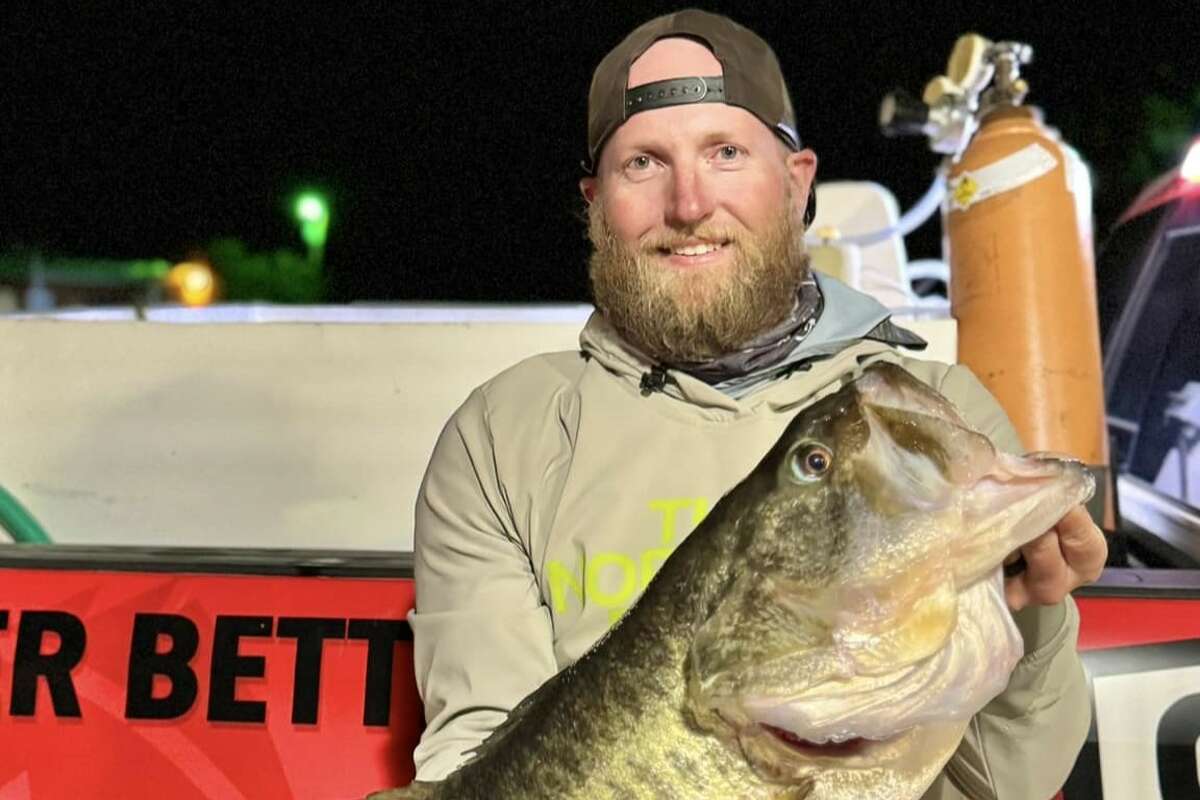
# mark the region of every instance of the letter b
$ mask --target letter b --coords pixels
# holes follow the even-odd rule
[[[130,652],[125,715],[127,719],[174,719],[186,713],[195,702],[198,686],[197,678],[189,663],[196,653],[199,641],[198,629],[192,621],[183,616],[166,614],[136,614]],[[171,691],[163,698],[153,698],[154,675],[163,675],[171,681]],[[171,640],[170,648],[163,653],[156,650],[159,635],[167,635]]]

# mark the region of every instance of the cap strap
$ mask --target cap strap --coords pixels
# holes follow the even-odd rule
[[[664,80],[641,85],[625,91],[625,118],[641,111],[667,106],[705,102],[725,103],[725,91],[723,76],[711,76],[709,77],[694,77]]]

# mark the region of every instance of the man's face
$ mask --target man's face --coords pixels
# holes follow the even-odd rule
[[[665,107],[636,114],[616,130],[603,149],[596,174],[581,185],[589,206],[589,234],[595,247],[589,271],[596,302],[621,333],[652,358],[669,361],[702,360],[730,352],[781,321],[791,309],[798,284],[805,274],[802,216],[816,162],[810,151],[791,154],[757,117],[741,108],[715,103]],[[649,76],[633,84],[680,76],[676,74]],[[716,68],[687,74],[719,74],[719,63]]]

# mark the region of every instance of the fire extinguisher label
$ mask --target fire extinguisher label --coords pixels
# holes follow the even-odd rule
[[[952,211],[963,211],[988,198],[1019,187],[1052,171],[1057,165],[1057,159],[1046,149],[1035,142],[980,169],[966,171],[951,179],[948,185],[948,202]]]

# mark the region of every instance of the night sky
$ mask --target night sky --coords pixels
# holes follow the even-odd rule
[[[0,16],[0,250],[31,246],[51,255],[180,258],[218,236],[238,236],[255,249],[302,248],[286,208],[290,194],[304,185],[324,188],[334,200],[334,216],[326,258],[330,303],[363,300],[585,301],[586,251],[577,184],[584,144],[587,87],[595,64],[629,29],[674,4],[491,3],[33,3],[5,1]],[[1032,44],[1031,98],[1097,171],[1097,217],[1103,229],[1133,196],[1121,175],[1144,130],[1143,97],[1153,92],[1182,97],[1200,81],[1200,7],[1193,3],[1098,6],[1081,3],[908,3],[794,2],[775,4],[700,3],[730,15],[765,36],[779,55],[795,101],[801,135],[820,157],[818,179],[869,178],[891,187],[904,207],[921,195],[938,161],[921,140],[887,140],[877,132],[877,108],[882,95],[898,86],[918,95],[927,80],[942,71],[954,39],[966,30]],[[940,233],[934,223],[909,240],[911,256],[936,255]]]

